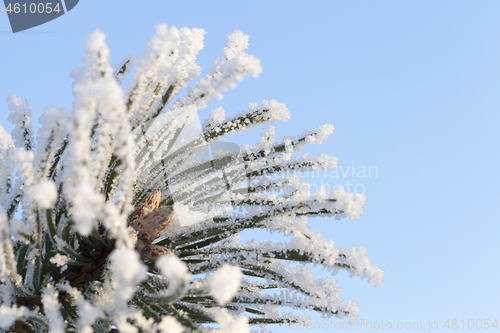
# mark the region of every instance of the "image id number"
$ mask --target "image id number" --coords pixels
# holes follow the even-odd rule
[[[31,14],[40,13],[46,13],[48,14],[54,12],[58,13],[63,10],[60,9],[60,5],[58,2],[53,8],[52,3],[39,3],[38,5],[34,3],[29,4],[29,5],[25,3],[21,5],[18,3],[10,4],[6,7],[6,11],[10,14],[11,13],[33,13]]]

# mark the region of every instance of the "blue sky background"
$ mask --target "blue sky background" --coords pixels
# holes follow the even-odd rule
[[[366,246],[373,262],[385,271],[384,286],[373,289],[367,282],[342,273],[337,276],[344,298],[359,301],[361,319],[373,322],[422,322],[424,327],[438,319],[440,329],[431,331],[457,331],[443,328],[446,319],[469,320],[500,320],[499,254],[500,158],[500,2],[496,1],[228,1],[108,1],[86,0],[58,19],[22,33],[12,34],[6,13],[0,15],[0,99],[0,123],[10,132],[6,96],[11,93],[27,98],[37,119],[46,106],[72,107],[70,69],[81,65],[86,34],[98,28],[106,34],[113,61],[118,62],[128,55],[141,53],[156,24],[204,28],[207,32],[205,46],[198,58],[204,75],[224,44],[223,37],[236,28],[250,35],[250,53],[262,60],[263,72],[257,79],[248,78],[210,107],[222,105],[228,114],[246,109],[249,102],[273,99],[286,103],[293,115],[290,121],[276,125],[278,137],[297,134],[325,123],[332,123],[337,130],[324,145],[308,147],[310,154],[325,152],[339,157],[339,177],[310,178],[311,182],[346,185],[348,181],[367,195],[364,215],[358,221],[310,219],[311,226],[341,247]],[[378,175],[364,178],[341,175],[353,167],[378,168]],[[233,141],[256,143],[260,133],[254,130]],[[270,328],[276,332],[292,331],[288,326]],[[210,109],[199,111],[202,119],[208,115]]]

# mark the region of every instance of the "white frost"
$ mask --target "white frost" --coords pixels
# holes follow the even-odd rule
[[[44,308],[44,312],[48,320],[49,324],[49,329],[50,333],[65,333],[65,324],[59,309],[61,305],[58,300],[58,296],[59,294],[52,285],[48,285],[48,287],[44,291],[42,297],[42,303]]]
[[[238,316],[234,316],[229,313],[225,309],[221,309],[213,308],[209,312],[216,320],[220,327],[220,329],[216,332],[221,333],[236,333],[234,332],[243,333],[249,333],[251,332],[250,328],[248,324],[248,317],[242,315]]]
[[[345,192],[343,186],[339,186],[334,190],[332,192],[332,197],[337,200],[334,206],[336,209],[344,213],[351,220],[355,219],[360,218],[363,212],[363,205],[365,201],[366,196],[361,194],[354,195],[353,193]]]
[[[50,260],[50,262],[54,264],[58,267],[62,267],[62,266],[66,265],[69,260],[70,259],[66,256],[65,256],[58,253],[57,254],[53,256]]]
[[[208,277],[207,281],[210,291],[210,293],[218,303],[220,306],[232,300],[238,291],[240,287],[240,283],[242,279],[243,275],[238,267],[235,267],[228,264],[224,264],[214,275]]]
[[[33,228],[28,227],[25,223],[17,219],[12,219],[10,222],[10,229],[12,234],[16,239],[25,241],[29,241],[29,237],[31,236],[33,232]]]
[[[182,325],[173,317],[169,316],[165,316],[158,325],[157,327],[160,331],[160,333],[182,333],[184,330]]]
[[[11,307],[3,305],[0,305],[0,328],[5,329],[9,328],[17,319],[22,317],[26,315],[30,312],[27,307]]]
[[[27,150],[33,148],[34,142],[33,136],[34,134],[32,128],[31,122],[31,118],[33,114],[29,107],[28,101],[26,99],[17,96],[13,94],[9,94],[7,98],[8,105],[8,109],[13,112],[9,114],[8,119],[11,124],[16,125],[12,132],[12,139],[14,140],[15,146],[19,148],[24,146]]]
[[[111,253],[110,258],[111,267],[114,275],[119,283],[119,284],[124,286],[140,282],[146,278],[146,267],[140,262],[138,253],[134,250],[124,249],[116,249]]]
[[[53,181],[49,180],[44,180],[37,184],[32,187],[32,194],[33,198],[38,205],[39,208],[44,209],[48,209],[53,207],[57,199],[58,195],[56,185]]]
[[[185,263],[179,259],[174,255],[165,255],[167,256],[162,256],[156,261],[156,265],[162,274],[167,277],[171,277],[184,280],[189,278],[191,276]]]

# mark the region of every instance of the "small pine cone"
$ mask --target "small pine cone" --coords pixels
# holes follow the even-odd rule
[[[130,222],[130,226],[137,230],[139,238],[147,242],[151,242],[160,236],[161,233],[170,225],[174,218],[174,211],[173,206],[163,206],[142,217],[137,218]]]
[[[147,196],[140,202],[135,211],[132,215],[130,219],[131,222],[148,214],[158,208],[159,204],[161,200],[161,190],[155,190]]]
[[[129,231],[129,236],[131,237],[133,241],[134,247],[137,245],[138,239],[138,233],[135,229],[130,226],[127,229],[128,233]]]
[[[160,256],[165,255],[169,255],[173,253],[164,247],[152,244],[148,244],[142,249],[141,254],[141,260],[153,261],[154,263]]]

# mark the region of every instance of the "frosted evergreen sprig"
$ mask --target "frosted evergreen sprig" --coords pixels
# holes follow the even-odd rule
[[[195,58],[203,46],[203,29],[170,28],[160,24],[142,55],[126,57],[119,65],[112,65],[104,34],[97,31],[87,37],[84,59],[86,67],[72,70],[74,103],[71,111],[53,107],[46,109],[39,120],[40,126],[35,139],[28,101],[15,95],[8,95],[9,120],[15,127],[10,135],[0,126],[0,272],[0,329],[48,332],[212,332],[212,324],[225,331],[250,332],[250,326],[310,322],[304,311],[316,311],[328,316],[355,320],[359,311],[356,302],[344,302],[334,277],[339,270],[367,279],[374,287],[382,284],[383,271],[371,263],[364,247],[340,248],[309,229],[308,217],[360,218],[365,197],[345,192],[341,187],[329,194],[323,186],[313,193],[309,184],[301,180],[301,173],[309,171],[321,172],[337,167],[337,158],[324,154],[310,156],[303,152],[307,144],[322,144],[334,131],[333,125],[327,125],[276,141],[274,126],[265,127],[257,143],[242,145],[238,151],[212,151],[212,157],[205,154],[221,140],[256,126],[290,119],[290,112],[286,105],[275,100],[248,104],[248,110],[228,117],[220,106],[213,110],[196,135],[187,136],[198,111],[247,76],[257,76],[261,71],[260,61],[248,53],[248,36],[237,30],[226,36],[225,46],[206,77],[200,79],[190,88],[186,87],[200,72]],[[238,237],[250,229],[269,236],[268,240],[241,244]],[[319,265],[329,272],[329,277],[317,280],[307,264]],[[277,244],[270,235],[277,232],[287,238],[287,242]],[[124,88],[120,85],[129,74],[132,82]]]

